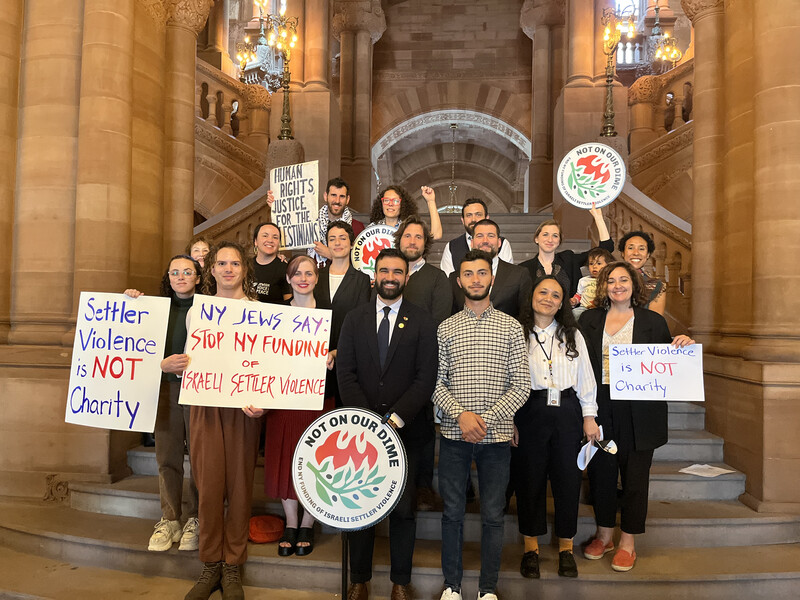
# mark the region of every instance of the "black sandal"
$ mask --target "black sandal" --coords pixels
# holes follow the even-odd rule
[[[298,528],[290,528],[286,527],[278,545],[278,555],[286,557],[295,553],[297,549],[296,545],[298,536]],[[281,546],[280,543],[289,543],[291,546]]]
[[[313,527],[300,527],[297,539],[297,543],[306,542],[308,546],[296,546],[296,554],[299,556],[308,556],[313,550],[314,534]]]

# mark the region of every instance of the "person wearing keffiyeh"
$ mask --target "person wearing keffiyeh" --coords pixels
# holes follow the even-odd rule
[[[328,181],[324,195],[325,204],[320,208],[318,219],[321,240],[315,241],[315,246],[307,251],[308,255],[315,259],[320,266],[332,257],[325,242],[329,222],[340,220],[345,221],[353,227],[356,236],[364,229],[364,224],[354,219],[348,205],[350,200],[348,184],[341,178],[335,178]]]

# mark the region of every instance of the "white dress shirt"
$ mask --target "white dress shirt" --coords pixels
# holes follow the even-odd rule
[[[534,327],[534,332],[530,334],[528,342],[528,355],[532,390],[541,390],[554,387],[560,390],[574,388],[580,403],[583,416],[597,416],[596,392],[597,388],[585,341],[579,330],[575,332],[575,339],[578,356],[574,358],[566,357],[566,344],[555,337],[558,323],[554,320],[546,329]],[[550,376],[547,355],[552,358],[552,381]]]
[[[455,270],[455,266],[453,264],[452,254],[448,242],[444,248],[440,263],[440,269],[448,276]],[[513,255],[510,243],[507,239],[503,238],[501,246],[498,255],[502,260],[513,264]],[[465,233],[468,248],[471,248],[472,237],[467,233]]]

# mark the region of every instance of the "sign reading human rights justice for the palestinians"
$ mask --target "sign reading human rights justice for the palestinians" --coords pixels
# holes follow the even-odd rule
[[[182,375],[179,403],[184,404],[225,407],[242,407],[251,405],[258,408],[321,410],[323,405],[331,314],[330,310],[304,308],[196,295],[187,320],[187,341],[185,352],[190,358],[190,364]]]
[[[109,429],[152,432],[154,428],[161,376],[160,362],[163,358],[170,303],[169,298],[143,296],[136,299],[120,294],[82,292],[77,318],[65,420],[70,423]]]
[[[313,247],[315,241],[321,239],[318,222],[318,193],[319,189],[318,168],[318,160],[304,163],[275,168],[270,171],[270,187],[276,200],[272,206],[272,219],[282,231],[282,249],[300,249]]]
[[[704,394],[702,351],[702,344],[696,344],[679,348],[666,344],[611,344],[609,348],[609,377],[611,398],[617,400],[704,401]]]
[[[322,523],[344,530],[362,529],[375,525],[390,513],[403,494],[407,477],[407,461],[404,447],[398,433],[377,414],[362,408],[347,407],[334,410],[318,418],[306,429],[295,450],[292,463],[293,482],[298,498],[304,509]]]

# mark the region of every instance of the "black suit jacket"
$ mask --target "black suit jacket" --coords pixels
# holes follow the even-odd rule
[[[497,309],[519,320],[522,309],[530,299],[532,288],[532,282],[527,269],[507,262],[500,259],[490,296],[493,306]],[[457,271],[450,274],[451,288],[453,292],[453,315],[464,308],[464,294],[457,281]]]
[[[372,410],[382,416],[393,411],[406,423],[400,432],[404,439],[426,440],[434,433],[422,411],[431,401],[436,379],[438,364],[438,348],[435,323],[426,311],[404,300],[401,306],[393,329],[384,367],[380,366],[378,355],[376,305],[374,301],[355,308],[346,317],[340,333],[337,360],[337,373],[341,398],[344,406],[357,406]]]
[[[667,403],[662,401],[642,401],[638,400],[626,401],[610,400],[609,385],[602,385],[602,341],[607,312],[604,308],[589,309],[581,315],[579,321],[580,329],[584,336],[598,387],[598,423],[610,432],[613,425],[611,402],[629,402],[633,421],[635,450],[654,449],[668,443],[668,414]],[[665,319],[659,314],[643,308],[635,307],[632,343],[670,343],[672,339]]]
[[[586,264],[589,252],[575,253],[571,250],[563,250],[555,254],[553,265],[559,266],[559,272],[558,276],[563,272],[564,284],[568,286],[568,297],[570,298],[575,295],[579,281],[582,276],[581,268]],[[544,274],[544,269],[538,259],[538,255],[520,264],[520,265],[528,270],[532,280],[535,281]],[[613,254],[614,246],[613,240],[608,239],[599,242],[598,247],[605,249]]]
[[[346,272],[334,298],[330,298],[330,267],[326,266],[319,271],[319,279],[314,291],[314,295],[319,305],[331,307],[333,311],[329,348],[337,349],[340,331],[345,318],[349,311],[362,304],[370,301],[371,282],[368,275],[356,269],[351,265]]]

